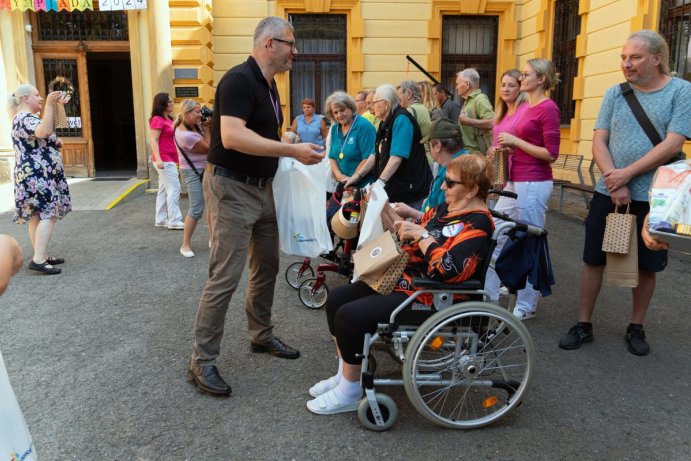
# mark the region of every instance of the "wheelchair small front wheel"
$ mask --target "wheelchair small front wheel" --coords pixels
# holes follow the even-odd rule
[[[301,283],[298,290],[300,301],[307,307],[311,309],[319,309],[325,305],[328,297],[328,286],[324,283],[314,291],[314,287],[317,282],[317,278],[308,278]]]
[[[307,266],[307,268],[300,274],[304,262],[296,262],[290,265],[289,265],[285,272],[285,279],[289,286],[295,289],[299,289],[300,284],[306,279],[309,278],[314,277],[314,271],[311,266]]]
[[[382,419],[382,424],[378,425],[366,396],[361,401],[358,408],[358,417],[361,424],[370,430],[377,431],[384,431],[389,429],[394,424],[398,417],[398,408],[394,400],[385,394],[376,393],[375,396]]]

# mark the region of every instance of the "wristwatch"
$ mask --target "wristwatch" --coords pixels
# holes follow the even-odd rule
[[[430,236],[429,231],[428,233],[427,231],[423,233],[418,240],[418,242],[420,242],[425,239],[429,238]]]

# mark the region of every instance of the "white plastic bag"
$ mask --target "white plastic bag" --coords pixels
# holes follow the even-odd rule
[[[383,209],[388,199],[388,196],[381,181],[376,181],[370,187],[366,211],[360,231],[359,239],[356,247],[359,249],[368,243],[374,240],[385,232],[384,231],[381,215]]]
[[[2,355],[0,352],[0,459],[4,461],[6,459],[13,459],[31,461],[36,460],[36,451],[17,400],[9,381]]]
[[[278,170],[273,181],[273,188],[279,231],[280,249],[285,253],[298,256],[316,257],[323,253],[331,251],[333,247],[326,220],[326,200],[325,169],[329,165],[323,162],[316,165],[307,166],[291,158],[280,158]]]

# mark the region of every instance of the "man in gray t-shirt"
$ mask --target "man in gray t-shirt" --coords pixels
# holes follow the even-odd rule
[[[618,84],[606,92],[594,130],[593,143],[593,157],[603,174],[596,187],[586,222],[586,233],[581,280],[578,322],[561,339],[559,345],[562,349],[575,349],[593,340],[591,318],[601,286],[607,256],[601,251],[606,216],[617,207],[630,205],[630,212],[637,216],[638,253],[638,285],[632,289],[633,300],[632,315],[625,337],[629,352],[636,355],[648,355],[649,349],[642,325],[656,285],[656,273],[663,270],[667,262],[667,251],[652,251],[646,248],[640,236],[644,218],[649,210],[648,193],[656,167],[668,162],[681,151],[685,140],[691,136],[691,83],[670,76],[668,64],[669,51],[663,38],[656,32],[644,30],[630,35],[621,52],[621,69],[635,96],[662,139],[660,143],[654,146],[633,114]]]

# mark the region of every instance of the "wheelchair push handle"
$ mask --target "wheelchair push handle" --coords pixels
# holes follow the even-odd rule
[[[516,192],[505,190],[500,190],[490,189],[488,193],[491,195],[491,194],[495,194],[499,196],[515,199],[519,196],[515,193]]]

